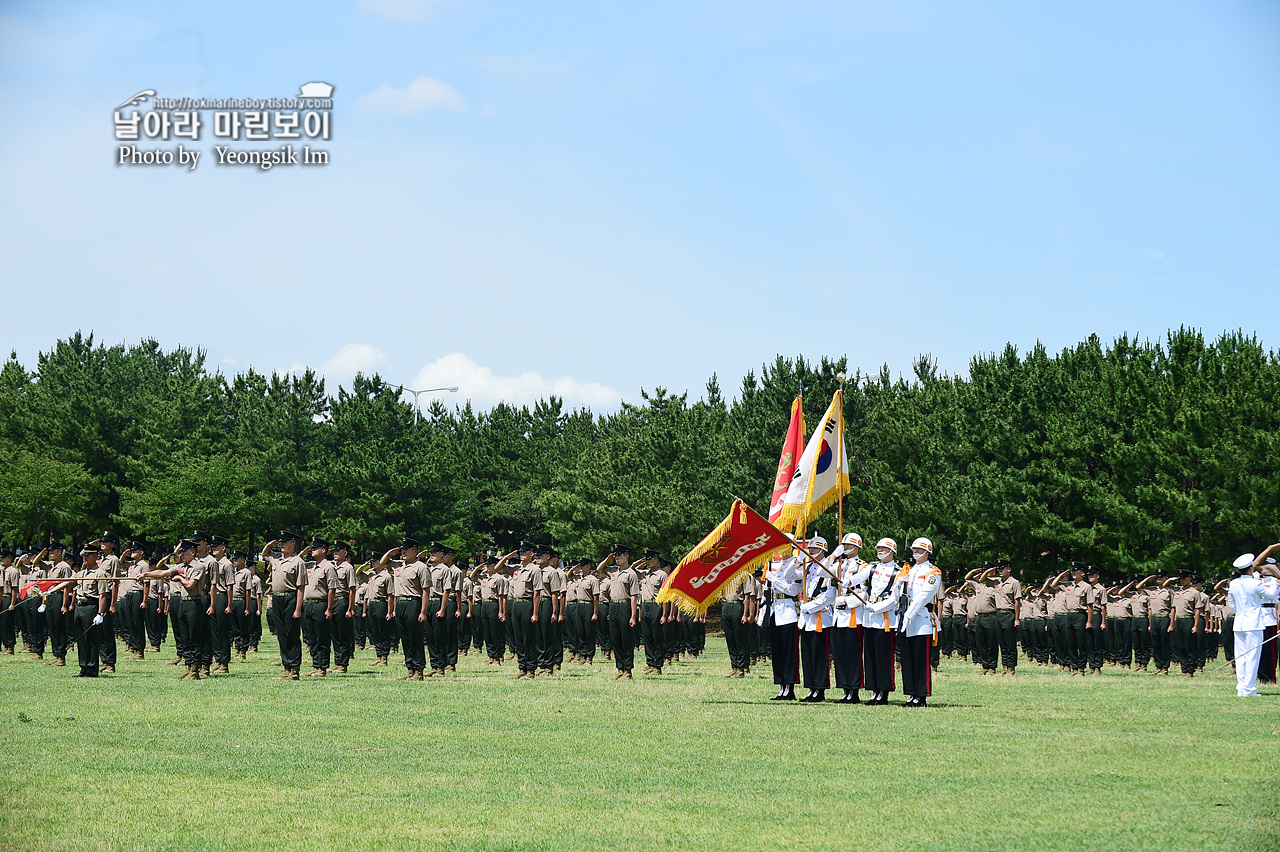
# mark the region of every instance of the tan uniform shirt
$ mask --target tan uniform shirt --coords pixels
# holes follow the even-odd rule
[[[481,595],[482,601],[496,601],[500,598],[509,596],[510,579],[504,574],[492,574],[484,577],[481,586]]]
[[[611,579],[616,572],[606,572],[605,578],[597,578],[600,583],[600,604],[607,605],[611,600]]]
[[[354,568],[349,561],[343,560],[341,563],[335,566],[335,570],[337,578],[337,582],[335,586],[335,596],[340,598],[346,597],[351,593],[351,589],[356,588],[359,586]]]
[[[640,582],[640,593],[642,602],[654,602],[667,577],[667,572],[661,569],[657,569],[647,574]]]
[[[1191,587],[1180,589],[1173,594],[1172,610],[1174,618],[1193,617],[1200,608],[1200,592]]]
[[[232,561],[225,557],[213,560],[211,576],[211,587],[215,593],[231,594],[235,584],[236,569]]]
[[[633,568],[629,567],[624,570],[620,570],[610,576],[604,585],[608,587],[611,602],[626,602],[631,598],[640,596],[640,582],[636,572]]]
[[[998,583],[994,590],[995,596],[995,606],[997,610],[1014,610],[1015,601],[1022,600],[1022,584],[1015,578],[1011,577]]]
[[[1078,583],[1072,583],[1064,587],[1063,604],[1064,612],[1088,611],[1089,602],[1088,598],[1092,587],[1085,580]]]
[[[452,595],[462,591],[463,580],[464,576],[461,570],[457,567],[440,563],[431,570],[431,597],[443,598],[447,595]]]
[[[328,593],[337,589],[338,581],[335,565],[328,559],[323,559],[307,571],[307,580],[304,592],[304,601],[327,601]]]
[[[544,583],[541,570],[535,563],[531,562],[525,566],[517,567],[512,574],[509,586],[509,598],[516,600],[531,600],[535,589],[542,590]]]
[[[985,585],[981,585],[975,591],[970,602],[968,611],[969,615],[983,615],[995,613],[997,597],[995,588]]]
[[[397,598],[404,597],[419,599],[424,589],[429,589],[431,584],[431,570],[427,564],[419,560],[409,564],[401,564],[395,569],[393,587]]]
[[[1144,592],[1136,592],[1130,598],[1130,608],[1131,616],[1137,618],[1147,618],[1149,610],[1149,596]]]
[[[188,564],[182,567],[181,576],[188,581],[193,581],[197,584],[189,589],[184,585],[178,582],[181,598],[188,600],[200,599],[206,592],[209,585],[209,566],[207,561],[198,558],[193,560]]]
[[[296,554],[287,558],[275,559],[270,559],[270,587],[273,595],[295,595],[298,589],[305,587],[307,580],[305,565],[301,557]]]
[[[1170,616],[1172,612],[1172,602],[1174,592],[1168,588],[1157,588],[1150,590],[1148,597],[1148,604],[1149,612],[1152,617],[1166,616]]]
[[[394,572],[389,566],[377,572],[366,583],[366,600],[384,600],[394,595]]]
[[[542,569],[542,591],[544,598],[554,594],[559,594],[567,591],[567,575],[560,569],[549,565]]]
[[[251,578],[255,575],[253,570],[246,565],[237,570],[233,579],[231,596],[233,600],[244,600],[247,595],[250,594],[251,585]]]

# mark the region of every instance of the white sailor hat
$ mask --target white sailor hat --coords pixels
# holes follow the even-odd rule
[[[1245,553],[1234,560],[1233,565],[1234,569],[1243,569],[1249,566],[1254,562],[1256,557],[1253,553]]]
[[[852,545],[856,548],[860,548],[864,545],[861,536],[853,531],[845,534],[842,540],[842,545]]]
[[[887,548],[896,553],[898,548],[895,540],[888,537],[886,537],[879,540],[876,544],[876,548]]]
[[[816,546],[821,547],[823,551],[827,551],[828,547],[826,539],[823,536],[817,535],[811,538],[806,542],[807,546],[812,547]]]
[[[911,543],[911,549],[922,549],[931,554],[933,550],[933,546],[931,541],[924,537],[919,537]]]

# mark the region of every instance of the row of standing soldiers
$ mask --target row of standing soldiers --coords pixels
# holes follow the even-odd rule
[[[968,573],[964,581],[947,589],[940,608],[942,623],[940,649],[943,657],[973,655],[973,662],[991,675],[1002,662],[1004,675],[1013,676],[1019,663],[1018,648],[1035,663],[1079,676],[1100,672],[1104,665],[1146,672],[1154,662],[1154,674],[1167,676],[1176,664],[1184,677],[1192,677],[1223,648],[1227,662],[1235,659],[1232,626],[1235,614],[1221,591],[1229,579],[1216,583],[1213,596],[1204,590],[1203,579],[1185,571],[1174,578],[1165,571],[1108,586],[1101,582],[1098,569],[1078,564],[1028,591],[1011,575],[1007,561]],[[1274,683],[1276,675],[1275,642],[1264,647],[1258,680]],[[1263,607],[1273,632],[1276,624],[1275,606]],[[1280,577],[1273,560],[1262,571],[1264,576]]]

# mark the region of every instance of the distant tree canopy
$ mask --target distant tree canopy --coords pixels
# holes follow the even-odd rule
[[[600,557],[612,541],[655,547],[676,560],[723,518],[735,494],[765,510],[793,397],[801,385],[810,429],[827,406],[847,361],[782,357],[745,376],[737,398],[726,400],[714,375],[698,402],[658,387],[611,415],[569,410],[554,396],[529,407],[500,404],[485,412],[433,403],[419,421],[396,385],[361,374],[331,397],[319,376],[210,373],[202,350],[163,351],[154,340],[108,347],[78,333],[41,354],[32,373],[11,356],[0,372],[0,534],[8,544],[87,539],[107,528],[159,544],[203,527],[256,547],[282,527],[355,540],[361,550],[387,547],[406,534],[424,540],[449,538],[471,553],[528,540],[555,543],[567,554]],[[973,358],[966,378],[941,374],[928,356],[918,358],[912,378],[854,374],[845,387],[847,439],[853,490],[845,502],[845,528],[866,538],[930,536],[944,568],[968,568],[1004,556],[1035,578],[1077,558],[1119,575],[1162,568],[1220,572],[1234,556],[1280,537],[1280,362],[1254,338],[1235,332],[1208,343],[1199,331],[1180,329],[1156,344],[1123,337],[1106,347],[1095,336],[1052,357],[1043,347]],[[809,529],[834,537],[837,512],[830,510]]]

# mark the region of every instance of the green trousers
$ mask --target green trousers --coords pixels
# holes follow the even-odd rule
[[[1018,660],[1018,629],[1014,625],[1015,618],[1013,610],[998,610],[995,614],[995,639],[1004,667],[1016,668]],[[993,651],[992,662],[992,668],[995,668],[996,661]]]
[[[631,623],[631,603],[629,599],[622,601],[615,601],[610,604],[609,617],[610,635],[616,669],[629,672],[634,666],[635,633]]]
[[[1200,634],[1191,632],[1196,622],[1195,617],[1179,617],[1174,620],[1173,640],[1172,645],[1173,658],[1180,666],[1183,674],[1193,674],[1200,665]]]
[[[721,625],[724,633],[731,669],[750,669],[751,649],[749,643],[750,630],[741,621],[745,605],[739,601],[727,601],[722,605],[721,616]]]

